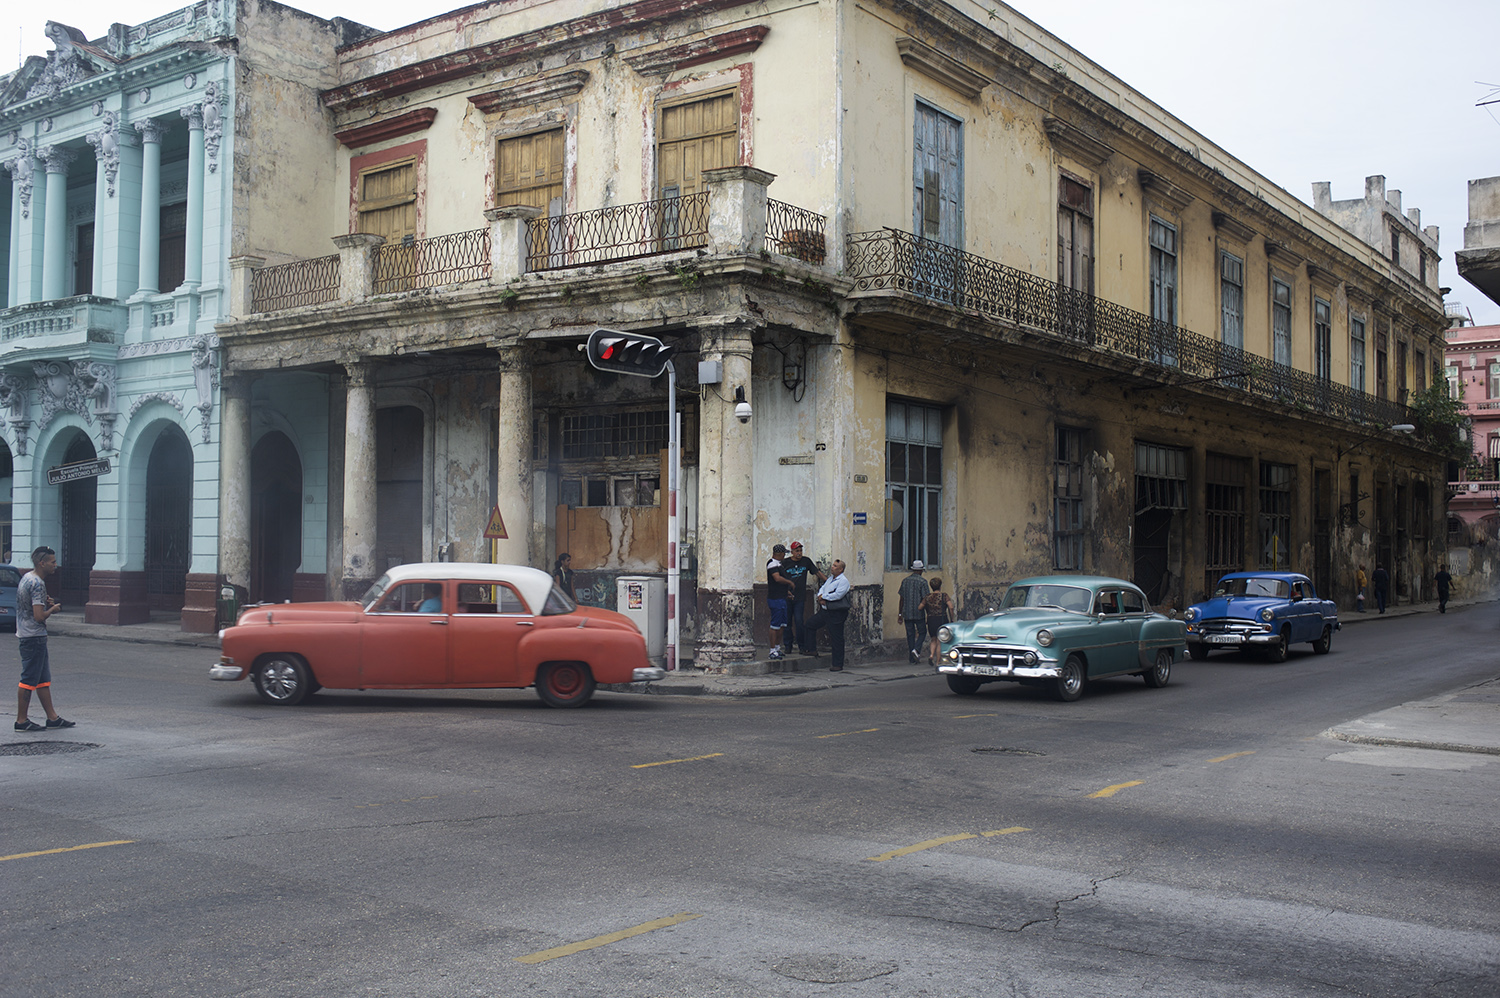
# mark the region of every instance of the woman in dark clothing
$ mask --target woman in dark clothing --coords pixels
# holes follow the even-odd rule
[[[555,584],[571,599],[577,603],[577,598],[574,591],[574,572],[571,568],[571,554],[564,552],[557,557],[552,574]]]
[[[948,594],[941,592],[942,579],[935,577],[928,582],[932,591],[919,602],[919,612],[924,615],[930,640],[930,664],[935,668],[939,665],[940,645],[938,634],[939,629],[953,620],[953,604]]]

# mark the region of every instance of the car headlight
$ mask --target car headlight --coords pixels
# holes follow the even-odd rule
[[[1262,621],[1269,622],[1273,619],[1274,613],[1270,606],[1261,610],[1259,615]]]
[[[1052,645],[1054,637],[1051,631],[1046,629],[1042,629],[1037,633],[1036,638],[1037,643],[1044,647],[1048,647]]]
[[[1196,620],[1200,615],[1200,610],[1195,607],[1190,607],[1186,613],[1186,620]]]
[[[937,636],[940,643],[952,643],[954,636],[951,627],[945,625],[938,629]]]

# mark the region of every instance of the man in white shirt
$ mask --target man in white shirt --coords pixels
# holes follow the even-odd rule
[[[808,632],[814,632],[821,627],[828,627],[831,656],[830,671],[842,671],[844,664],[845,638],[845,626],[850,608],[850,583],[844,574],[845,564],[836,558],[831,564],[829,576],[817,592],[819,610],[807,622]]]

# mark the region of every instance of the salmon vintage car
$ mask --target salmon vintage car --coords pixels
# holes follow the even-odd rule
[[[650,665],[644,637],[630,618],[608,609],[579,606],[556,586],[549,574],[529,567],[475,563],[422,563],[395,567],[374,583],[360,601],[257,605],[243,609],[235,625],[221,631],[222,657],[210,670],[211,679],[229,681],[251,678],[261,699],[276,705],[295,705],[320,689],[462,689],[535,687],[539,698],[552,707],[577,707],[590,700],[597,683],[618,684],[662,679],[665,671]]]

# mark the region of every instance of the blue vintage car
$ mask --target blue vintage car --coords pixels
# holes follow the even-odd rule
[[[1285,661],[1291,644],[1311,641],[1316,653],[1325,654],[1330,651],[1332,634],[1341,628],[1334,602],[1319,598],[1309,577],[1298,573],[1273,571],[1228,573],[1219,580],[1213,598],[1191,606],[1186,613],[1188,651],[1194,660],[1205,660],[1211,650],[1261,650],[1274,662]]]
[[[1141,590],[1129,581],[1098,576],[1056,575],[1019,580],[1007,589],[1000,608],[972,621],[958,621],[938,629],[942,648],[940,669],[953,693],[972,694],[988,682],[1007,681],[1043,687],[1057,700],[1076,701],[1090,680],[1126,675],[1141,676],[1151,688],[1167,685],[1173,663],[1184,657],[1184,623],[1153,612]]]

